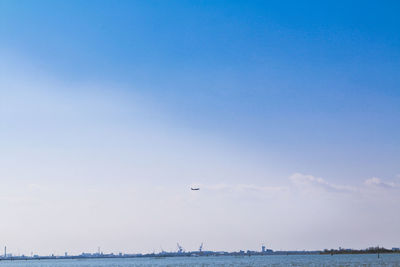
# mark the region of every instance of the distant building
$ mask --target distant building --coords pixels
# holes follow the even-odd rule
[[[393,246],[392,251],[400,251],[400,248],[396,248],[394,247]]]
[[[262,253],[265,253],[265,247],[266,246],[262,245]]]

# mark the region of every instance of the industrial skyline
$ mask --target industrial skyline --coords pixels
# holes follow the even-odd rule
[[[187,251],[177,242],[177,250],[168,252],[162,249],[158,252],[140,253],[103,253],[99,246],[97,252],[93,253],[84,252],[74,255],[69,254],[66,252],[62,255],[57,255],[53,254],[49,255],[40,255],[31,253],[31,255],[17,255],[7,254],[6,247],[4,249],[4,255],[0,259],[1,260],[29,260],[52,259],[78,259],[101,258],[127,258],[150,257],[187,257],[210,256],[260,256],[283,255],[302,255],[345,254],[370,254],[389,253],[400,253],[400,248],[396,247],[389,249],[377,246],[364,249],[348,249],[340,247],[337,249],[328,249],[308,251],[307,250],[293,251],[283,250],[275,251],[268,248],[263,244],[260,251],[245,250],[226,252],[228,251],[217,251],[203,250],[203,243],[199,246],[198,250],[191,251]]]

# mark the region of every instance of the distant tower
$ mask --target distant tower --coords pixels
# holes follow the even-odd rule
[[[262,253],[265,253],[265,245],[262,245]]]
[[[4,258],[8,257],[7,256],[7,249],[5,245],[4,250]]]
[[[180,243],[177,243],[178,251],[178,253],[183,253],[183,248],[178,244]]]

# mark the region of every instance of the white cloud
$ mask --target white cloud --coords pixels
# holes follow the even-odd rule
[[[307,193],[311,191],[315,192],[342,193],[354,194],[359,193],[368,194],[370,188],[376,188],[387,189],[400,188],[399,184],[392,182],[387,182],[375,177],[365,180],[364,184],[358,186],[342,185],[329,182],[322,178],[299,173],[295,173],[289,177],[291,184],[287,186],[269,186],[253,184],[228,184],[224,183],[216,184],[200,184],[192,185],[192,187],[201,187],[202,190],[219,191],[235,194],[236,193],[250,193],[271,194],[278,195],[282,193],[292,192],[303,192]]]
[[[357,189],[353,187],[344,185],[338,185],[331,183],[328,182],[321,178],[310,175],[305,175],[300,173],[296,173],[291,176],[290,175],[290,179],[294,185],[302,189],[312,188],[317,189],[322,189],[329,192],[353,192],[357,191]]]
[[[382,179],[375,177],[373,177],[368,179],[363,183],[367,186],[371,187],[388,188],[398,188],[399,186],[398,184],[391,182],[385,182],[381,180]]]
[[[204,188],[210,190],[220,190],[234,192],[261,192],[270,193],[285,192],[289,189],[287,187],[283,187],[263,186],[251,184],[233,184],[235,185],[229,184],[217,184],[213,185],[204,185],[203,189]]]

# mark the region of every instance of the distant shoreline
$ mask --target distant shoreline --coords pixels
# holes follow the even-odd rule
[[[104,255],[82,256],[83,255],[69,256],[40,256],[34,257],[18,256],[14,257],[0,258],[0,261],[20,261],[55,260],[72,260],[95,259],[116,259],[139,258],[159,258],[186,257],[213,257],[228,256],[235,257],[239,256],[243,257],[258,256],[283,256],[306,255],[369,255],[376,255],[379,257],[380,254],[400,254],[400,251],[395,251],[389,250],[376,252],[368,251],[357,250],[353,251],[340,250],[334,251],[328,251],[277,251],[269,253],[260,253],[252,254],[235,252],[215,253],[205,253],[201,255],[189,252],[185,253],[161,254],[157,254],[117,255],[109,255],[111,254]]]

